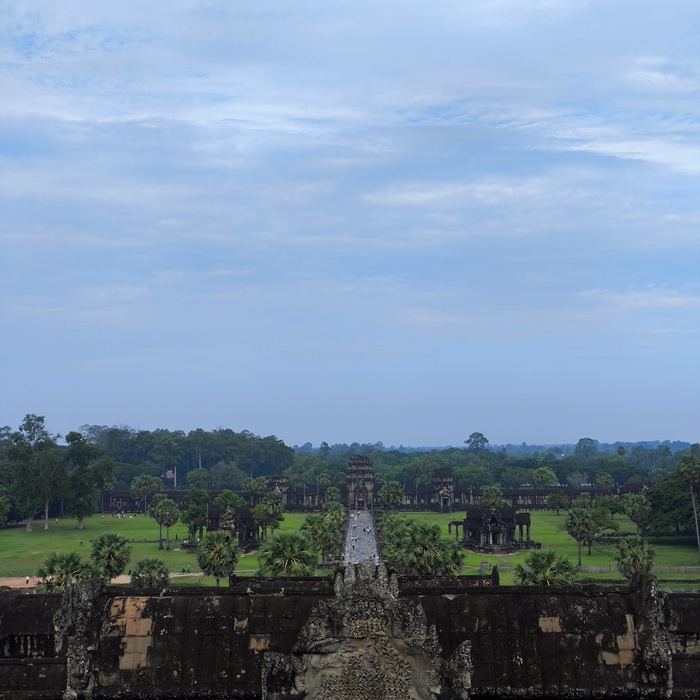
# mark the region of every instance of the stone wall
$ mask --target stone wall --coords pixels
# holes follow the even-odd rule
[[[472,586],[428,579],[398,580],[383,568],[351,567],[332,579],[239,579],[231,589],[197,588],[140,591],[103,586],[97,581],[61,596],[0,592],[0,698],[10,700],[45,700],[83,698],[144,698],[166,700],[210,698],[314,698],[392,700],[396,698],[621,698],[656,697],[700,698],[700,596],[659,594],[653,577],[642,577],[629,586],[538,588]]]

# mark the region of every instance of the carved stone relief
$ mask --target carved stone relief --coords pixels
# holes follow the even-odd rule
[[[420,602],[399,599],[396,576],[389,576],[384,565],[367,561],[337,573],[335,583],[335,599],[318,601],[300,634],[292,655],[267,654],[263,668],[262,697],[268,700],[285,700],[293,698],[320,700],[427,700],[435,698],[468,698],[471,685],[471,647],[465,641],[449,659],[444,659],[434,627],[428,627],[424,610]]]

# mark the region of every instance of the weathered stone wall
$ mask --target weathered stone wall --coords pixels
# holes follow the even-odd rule
[[[77,698],[261,698],[264,679],[269,699],[330,696],[314,679],[315,672],[328,676],[326,687],[353,692],[353,678],[369,677],[366,664],[383,655],[412,674],[405,697],[412,697],[410,688],[436,689],[432,697],[606,698],[659,697],[700,698],[700,596],[658,594],[654,579],[642,578],[632,587],[572,587],[562,589],[436,585],[434,580],[398,580],[398,591],[361,593],[362,586],[353,582],[341,591],[330,579],[281,580],[240,579],[232,589],[198,588],[142,592],[90,584],[74,597],[0,592],[0,698],[11,700],[47,700]],[[372,698],[393,697],[380,684]],[[352,656],[353,673],[339,667]]]
[[[61,608],[61,596],[54,595],[38,596],[19,595],[8,591],[0,594],[0,697],[14,700],[18,698],[27,699],[53,697],[61,697],[54,691],[66,688],[66,663],[58,648],[59,643],[53,621],[54,617]]]
[[[678,697],[695,698],[700,696],[700,596],[674,594],[666,597],[664,601],[662,626],[669,640],[673,659],[673,677],[674,695]]]

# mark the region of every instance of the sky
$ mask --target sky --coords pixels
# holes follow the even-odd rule
[[[87,423],[190,431],[223,427],[276,436],[288,444],[358,442],[421,446],[459,445],[476,430],[494,443],[569,444],[585,436],[603,441],[700,440],[700,4],[695,0],[385,0],[377,1],[201,0],[4,0],[0,7],[0,424],[16,428],[26,413],[42,414],[50,431],[63,434]]]

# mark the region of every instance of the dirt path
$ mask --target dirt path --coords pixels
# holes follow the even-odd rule
[[[35,584],[33,579],[30,575],[28,584],[26,577],[0,577],[0,587],[4,586],[16,589],[23,589],[32,590]],[[194,577],[203,576],[202,572],[196,571],[183,573],[178,572],[169,574],[171,579],[183,577]],[[130,576],[123,575],[112,579],[111,583],[116,584],[126,584],[130,583]]]

